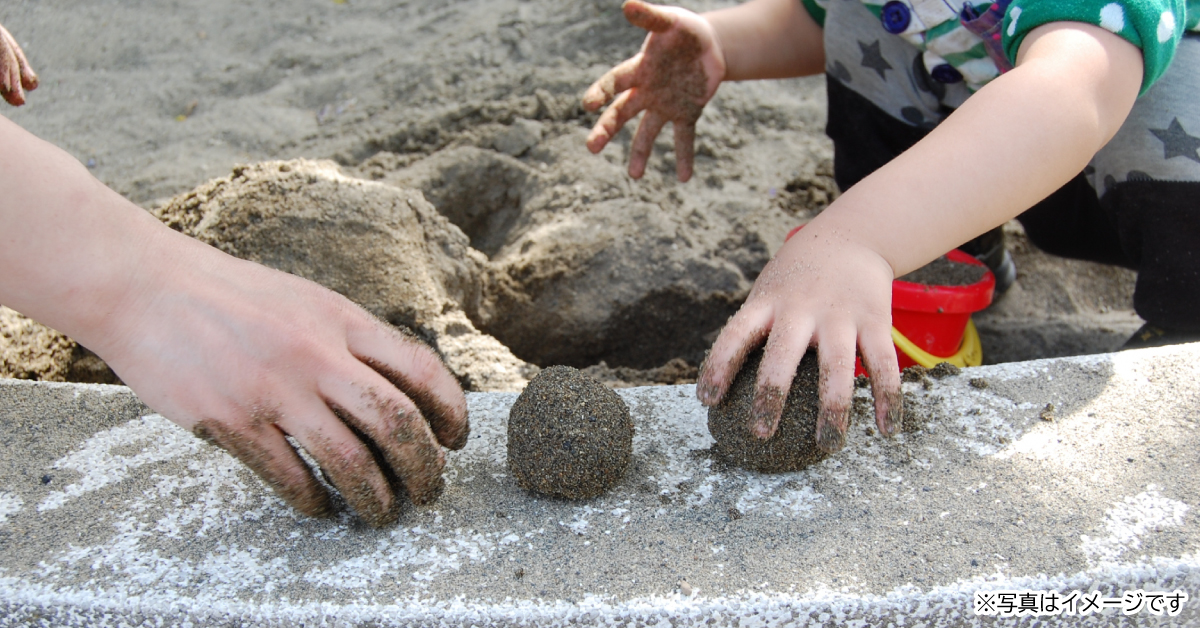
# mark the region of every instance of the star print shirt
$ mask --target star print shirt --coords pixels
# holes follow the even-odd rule
[[[1019,47],[1029,32],[1042,25],[1054,22],[1070,21],[1094,24],[1115,33],[1141,49],[1144,61],[1143,93],[1159,78],[1170,64],[1184,31],[1200,31],[1200,0],[1002,0],[996,3],[959,3],[955,0],[862,0],[864,5],[879,18],[882,29],[903,38],[921,50],[926,69],[936,78],[949,76],[953,80],[962,79],[971,91],[975,91],[1013,65]],[[826,5],[832,0],[802,0],[803,4],[818,23],[823,25]]]

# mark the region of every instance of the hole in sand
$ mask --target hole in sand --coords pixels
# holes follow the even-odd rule
[[[504,245],[510,230],[520,214],[522,193],[529,177],[528,168],[516,160],[483,151],[472,152],[471,158],[445,164],[438,176],[426,180],[421,188],[427,199],[445,216],[468,236],[472,247],[482,252],[490,258],[495,256]]]
[[[737,310],[757,272],[769,258],[769,250],[754,234],[721,232],[719,237],[684,224],[687,215],[669,202],[635,196],[622,165],[586,159],[579,139],[569,135],[545,138],[524,160],[485,148],[462,146],[445,149],[378,177],[390,183],[419,189],[438,211],[466,234],[472,246],[489,257],[479,307],[466,309],[477,328],[504,343],[517,357],[540,366],[567,365],[582,368],[604,362],[609,366],[651,370],[679,358],[696,367],[722,324]],[[387,158],[375,157],[371,162],[383,165]]]

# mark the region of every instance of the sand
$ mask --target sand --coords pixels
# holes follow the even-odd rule
[[[637,49],[643,34],[625,23],[616,0],[558,3],[545,0],[468,0],[448,4],[371,0],[288,2],[78,3],[43,0],[5,4],[0,19],[21,42],[43,82],[24,108],[4,110],[13,120],[73,154],[104,182],[150,210],[232,171],[238,164],[301,157],[336,161],[343,175],[419,192],[460,229],[486,262],[473,303],[460,303],[463,318],[429,325],[445,336],[467,324],[487,337],[489,355],[516,354],[502,361],[509,373],[489,374],[464,368],[459,378],[473,390],[517,390],[540,365],[606,366],[623,383],[678,383],[688,377],[629,373],[665,367],[675,358],[694,368],[790,227],[811,217],[834,197],[822,78],[724,85],[698,122],[696,175],[689,184],[677,184],[670,135],[660,138],[644,180],[632,181],[623,172],[631,134],[623,131],[601,157],[588,154],[582,143],[596,115],[584,114],[577,101],[589,82]],[[988,363],[1116,349],[1141,323],[1131,310],[1132,272],[1049,257],[1031,248],[1015,223],[1007,226],[1020,280],[1000,304],[976,318]],[[37,328],[26,345],[3,338],[5,356],[53,353],[54,361],[31,371],[23,362],[4,371],[36,379],[66,379],[72,371],[92,373],[95,381],[116,381],[93,363],[76,369],[69,340]],[[446,352],[457,352],[469,366],[472,347],[447,340]],[[705,0],[683,4],[698,10],[729,4]]]
[[[952,261],[945,256],[941,256],[923,267],[897,278],[897,280],[931,286],[965,286],[973,284],[981,280],[986,272],[985,268],[979,266]]]

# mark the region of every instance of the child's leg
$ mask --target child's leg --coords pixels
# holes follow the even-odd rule
[[[1200,106],[1200,36],[1186,34],[1166,75],[1137,101],[1128,119],[1111,142],[1100,151],[1084,173],[1020,217],[1033,243],[1050,253],[1128,266],[1139,271],[1134,298],[1135,311],[1152,326],[1164,330],[1178,341],[1200,337],[1186,332],[1200,332]]]

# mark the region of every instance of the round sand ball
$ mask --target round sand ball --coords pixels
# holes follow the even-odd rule
[[[761,349],[750,354],[721,402],[709,409],[708,428],[716,442],[714,450],[718,458],[729,464],[764,473],[774,473],[800,470],[824,459],[828,455],[817,447],[815,434],[819,410],[818,393],[819,372],[816,352],[810,350],[801,361],[786,400],[779,427],[774,436],[764,441],[753,435],[750,430],[751,409],[757,373],[763,354]]]
[[[616,393],[574,368],[563,366],[554,366],[542,370],[527,386],[511,408],[508,426],[508,465],[519,486],[527,490],[570,499],[584,499],[600,495],[620,480],[630,463],[634,428],[628,407]]]

